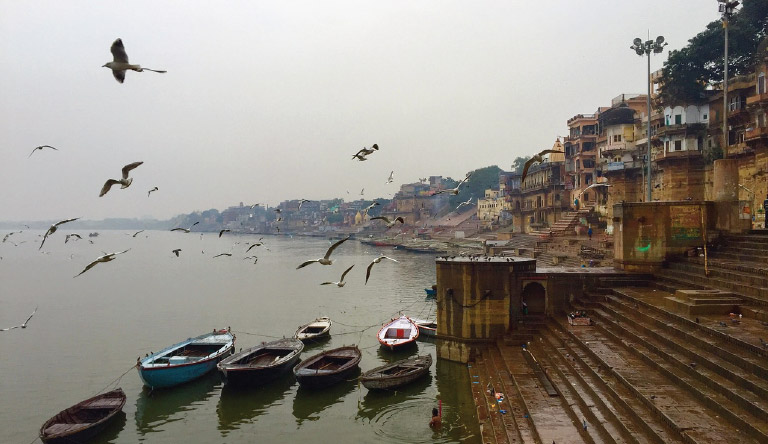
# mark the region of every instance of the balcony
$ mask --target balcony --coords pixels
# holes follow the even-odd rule
[[[656,132],[659,137],[667,135],[680,134],[690,134],[703,133],[707,129],[707,125],[703,123],[693,123],[691,124],[678,124],[670,125],[659,127]]]
[[[702,152],[698,150],[682,150],[680,151],[662,151],[654,153],[653,159],[656,161],[674,160],[689,159],[699,158],[702,156]]]
[[[755,95],[748,97],[747,96],[746,103],[748,107],[752,105],[761,104],[768,104],[768,93],[765,93],[761,94]]]
[[[635,146],[634,143],[624,142],[615,142],[611,144],[602,147],[601,154],[611,154],[618,152],[624,151],[635,150]]]
[[[745,132],[745,142],[754,142],[763,139],[768,139],[768,127],[759,127],[750,129]]]

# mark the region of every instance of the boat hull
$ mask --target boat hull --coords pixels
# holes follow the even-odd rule
[[[59,444],[67,444],[85,442],[93,438],[103,431],[108,425],[112,423],[125,404],[126,397],[122,389],[116,389],[81,402],[62,411],[44,423],[41,427],[39,437],[44,443]],[[71,418],[90,417],[97,415],[103,416],[87,426],[71,423]],[[109,405],[94,406],[104,401],[109,399]]]
[[[359,365],[362,355],[359,348],[352,346],[330,350],[313,356],[301,362],[293,371],[300,385],[307,388],[320,388],[330,386],[351,379],[352,375],[359,372]]]
[[[223,354],[218,358],[192,364],[173,366],[168,366],[168,368],[139,368],[139,375],[146,386],[153,388],[167,388],[186,383],[196,379],[215,369],[218,362],[224,357],[232,353],[230,348],[229,353]]]
[[[361,384],[370,390],[381,390],[397,388],[411,383],[423,377],[429,373],[429,369],[432,364],[432,359],[431,355],[426,355],[413,358],[406,359],[372,369],[360,377]],[[397,368],[404,369],[402,373],[397,375],[387,374],[387,370]],[[407,369],[408,365],[413,368]]]
[[[300,341],[295,339],[282,339],[255,347],[235,354],[221,361],[217,366],[226,384],[237,385],[262,385],[279,377],[292,370],[299,361],[300,355],[305,345]]]

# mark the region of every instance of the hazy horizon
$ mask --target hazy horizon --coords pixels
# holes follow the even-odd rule
[[[531,156],[567,133],[566,119],[580,113],[591,113],[622,93],[645,93],[646,61],[628,48],[635,37],[664,35],[669,43],[662,55],[651,56],[651,70],[660,69],[670,50],[680,48],[719,16],[715,2],[653,0],[641,7],[621,2],[509,2],[292,2],[166,3],[58,2],[52,1],[0,2],[0,129],[3,133],[0,220],[57,220],[77,216],[92,220],[150,217],[161,220],[199,210],[222,209],[240,202],[276,204],[289,199],[357,199],[363,187],[366,199],[391,198],[401,185],[431,175],[460,178],[468,171],[491,165],[507,170],[516,156]],[[117,37],[122,39],[131,62],[168,73],[126,72],[125,84],[118,84],[103,64],[113,59],[108,48]],[[121,190],[117,185],[101,199],[97,196],[106,179],[119,177],[122,166],[139,160],[145,163],[131,172],[132,186]],[[363,163],[350,160],[356,151],[376,143],[382,148]],[[46,143],[60,149],[37,151],[30,157],[33,148]],[[390,171],[394,171],[394,184],[385,184]]]

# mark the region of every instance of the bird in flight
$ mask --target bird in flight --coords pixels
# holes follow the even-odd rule
[[[221,238],[222,234],[225,232],[229,232],[232,230],[228,229],[224,229],[220,230],[219,234],[219,238]]]
[[[381,255],[373,260],[369,265],[367,268],[366,275],[366,279],[365,284],[367,285],[371,272],[371,270],[374,264],[380,263],[383,259],[387,259],[392,261],[395,262],[400,262],[396,260],[383,255]]]
[[[263,245],[263,243],[261,242],[257,242],[251,245],[250,245],[246,251],[247,254],[252,248],[257,247]]]
[[[172,231],[182,231],[186,233],[189,233],[191,230],[191,228],[200,223],[199,222],[199,221],[194,223],[188,228],[183,228],[179,227],[169,230]]]
[[[460,207],[461,207],[465,205],[469,205],[473,204],[471,202],[473,198],[474,197],[470,197],[468,200],[460,203],[459,204],[456,208],[457,211]]]
[[[50,148],[54,150],[58,150],[58,149],[52,146],[48,145],[42,145],[34,148],[28,157],[28,158],[38,150],[42,150],[45,148]]]
[[[222,253],[218,254],[212,257],[214,258],[222,256],[227,256],[231,257],[232,255],[232,253]]]
[[[455,188],[439,190],[434,193],[437,194],[448,193],[452,195],[457,195],[459,192],[459,187],[469,179],[472,174],[471,172],[467,174],[465,178],[460,181]]]
[[[173,252],[171,253],[173,253],[177,256],[175,257],[179,257],[179,253],[183,250],[181,249],[175,249],[171,251]]]
[[[23,231],[18,231],[14,232],[11,232],[6,234],[3,239],[2,242],[6,242],[7,240],[11,235],[20,233]]]
[[[338,287],[342,287],[347,283],[344,281],[345,277],[354,266],[354,263],[353,265],[346,269],[341,276],[340,281],[336,282],[324,282],[320,285],[335,285]]]
[[[374,202],[365,208],[363,212],[364,214],[364,215],[368,213],[368,211],[374,207],[381,204],[375,201]]]
[[[369,220],[374,220],[379,219],[384,221],[386,225],[387,228],[391,228],[399,221],[402,225],[404,222],[403,216],[399,216],[392,220],[384,216],[376,216],[378,217],[373,217]]]
[[[260,203],[257,203],[250,206],[251,211],[252,210],[256,207],[260,205]]]
[[[331,245],[325,254],[323,258],[306,261],[299,265],[296,269],[299,269],[316,262],[320,263],[322,265],[331,265],[333,261],[330,258],[331,255],[336,248],[341,244],[350,238],[350,236],[346,236],[348,237],[342,239]]]
[[[84,270],[74,277],[77,277],[81,275],[92,268],[99,263],[105,263],[114,260],[116,255],[125,253],[129,251],[130,249],[119,252],[111,253],[99,257],[84,268]]]
[[[360,194],[361,196],[364,195],[364,188],[362,188]]]
[[[154,187],[148,191],[148,198],[152,192],[157,191],[158,191],[158,187]]]
[[[131,236],[135,238],[137,235],[145,231],[146,230],[141,230],[136,232]]]
[[[105,63],[102,67],[106,67],[111,69],[114,77],[120,83],[124,82],[126,70],[132,70],[137,72],[141,72],[145,70],[160,73],[166,73],[166,70],[156,70],[147,68],[143,68],[137,64],[130,64],[122,40],[119,38],[114,41],[111,47],[111,52],[113,56],[113,61]]]
[[[103,187],[100,192],[99,197],[103,196],[109,191],[112,186],[116,184],[120,184],[122,189],[127,188],[133,182],[133,178],[128,178],[130,171],[144,163],[140,161],[138,162],[134,162],[124,166],[122,169],[122,178],[118,180],[114,179],[110,179],[106,181]]]
[[[535,154],[532,158],[525,162],[521,178],[521,184],[523,183],[527,175],[528,169],[535,163],[540,163],[544,161],[543,156],[554,153],[562,153],[562,151],[548,149],[542,151],[537,154]]]
[[[44,236],[40,246],[39,249],[40,250],[48,236],[51,235],[56,232],[59,225],[73,221],[74,221],[80,218],[71,218],[73,219],[68,219],[60,221],[50,226]]]
[[[65,244],[68,242],[70,238],[75,238],[79,240],[83,239],[82,238],[79,234],[75,233],[70,233],[72,234],[67,234],[65,238]]]
[[[387,180],[386,184],[392,183],[394,179],[393,180],[393,175],[394,171],[391,171],[391,172]]]
[[[583,193],[592,188],[599,187],[609,187],[612,185],[605,183],[593,183],[582,190],[579,194],[580,197]]]
[[[29,316],[21,325],[5,328],[0,329],[0,331],[8,331],[13,329],[20,328],[25,329],[27,326],[27,324],[36,312],[38,308],[37,306]]]
[[[359,151],[358,153],[353,155],[352,160],[356,159],[359,161],[364,161],[368,160],[365,154],[361,154]]]
[[[303,203],[307,202],[311,202],[311,200],[305,199],[301,199],[299,203],[298,210],[300,210]]]

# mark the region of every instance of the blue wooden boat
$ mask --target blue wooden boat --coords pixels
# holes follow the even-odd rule
[[[433,288],[425,288],[426,297],[429,299],[431,298],[435,298],[437,295],[437,290],[436,286],[431,287]]]
[[[137,366],[141,378],[145,385],[151,388],[161,388],[170,387],[188,382],[200,377],[216,368],[216,364],[224,358],[232,353],[234,349],[235,336],[227,329],[225,330],[216,330],[175,344],[160,351],[138,359]]]

